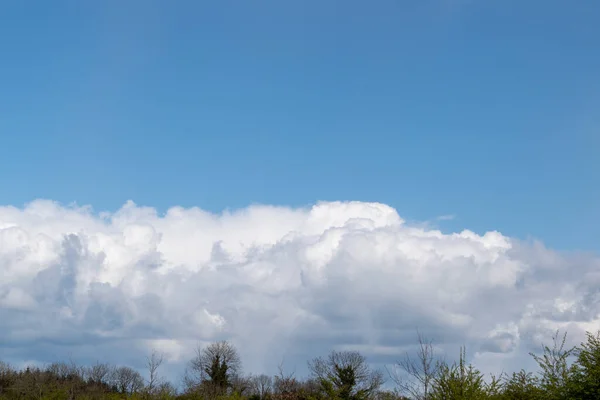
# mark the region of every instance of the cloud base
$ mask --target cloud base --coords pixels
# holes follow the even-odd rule
[[[295,364],[333,349],[361,350],[373,363],[390,364],[415,344],[416,329],[433,338],[442,350],[465,344],[482,370],[510,370],[521,367],[523,355],[548,341],[556,329],[568,329],[572,341],[577,342],[586,330],[600,329],[600,259],[593,255],[569,255],[547,249],[539,242],[522,242],[493,231],[480,235],[468,230],[452,233],[407,224],[392,207],[377,203],[349,202],[323,202],[307,208],[254,206],[217,215],[197,208],[172,207],[162,216],[154,209],[127,202],[118,212],[96,214],[88,207],[66,207],[52,201],[37,200],[21,208],[0,206],[0,340],[5,360],[47,362],[70,357],[86,362],[98,360],[140,366],[151,349],[161,349],[175,371],[184,367],[197,345],[227,338],[239,347],[247,372],[272,372],[284,357]]]

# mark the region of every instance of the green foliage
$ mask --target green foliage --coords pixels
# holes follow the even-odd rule
[[[582,343],[575,351],[577,358],[571,370],[572,376],[571,381],[569,386],[570,394],[573,398],[589,399],[596,399],[600,398],[600,331],[595,334],[590,333],[586,333],[586,341]]]
[[[502,393],[502,398],[508,400],[540,400],[544,398],[544,390],[539,385],[539,379],[530,372],[522,370],[521,371],[514,373],[509,377],[507,377],[504,383]]]
[[[329,354],[327,360],[319,357],[308,364],[314,378],[319,382],[321,390],[321,395],[329,399],[333,398],[341,400],[363,400],[370,399],[383,383],[383,377],[381,372],[376,370],[371,370],[365,358],[360,353],[353,351],[338,352],[334,351]]]
[[[547,400],[556,400],[569,399],[569,387],[572,372],[568,364],[568,360],[575,350],[574,348],[565,349],[566,337],[566,332],[560,340],[558,330],[553,337],[553,348],[543,344],[543,354],[540,356],[530,353],[538,364],[541,370],[540,375],[540,386],[544,391]]]
[[[488,388],[482,373],[471,365],[466,365],[466,353],[464,347],[461,350],[458,363],[450,364],[442,363],[436,376],[435,376],[430,398],[432,400],[474,400],[487,398],[489,393]]]
[[[220,388],[225,388],[229,386],[228,367],[227,363],[220,355],[216,355],[211,361],[210,364],[205,367],[205,372],[210,378],[214,385]]]

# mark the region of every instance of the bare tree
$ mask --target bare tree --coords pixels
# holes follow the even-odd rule
[[[109,364],[96,362],[97,363],[87,369],[87,373],[86,374],[89,382],[97,384],[108,384],[112,370],[112,368]]]
[[[372,370],[367,363],[365,357],[358,352],[354,351],[341,351],[343,352],[332,351],[326,359],[319,357],[308,363],[313,376],[319,381],[323,390],[327,395],[336,396],[343,400],[352,400],[369,398],[373,396],[384,382],[383,373],[378,370]]]
[[[152,394],[156,391],[157,387],[162,383],[162,381],[158,374],[158,369],[161,365],[163,361],[164,357],[162,353],[159,353],[154,349],[151,356],[147,357],[146,367],[148,371],[148,377],[146,389],[147,393]]]
[[[250,379],[251,389],[251,393],[256,396],[261,400],[265,399],[272,393],[273,387],[273,381],[272,377],[264,374],[254,376]]]
[[[117,387],[117,390],[123,394],[131,394],[136,393],[142,390],[144,385],[144,381],[141,375],[135,370],[129,367],[122,366],[124,367],[119,367],[113,370],[112,376],[112,380],[113,384]]]
[[[160,398],[169,399],[175,397],[177,394],[177,390],[173,384],[167,381],[162,381],[156,388],[155,392],[157,397]]]
[[[46,371],[50,373],[54,376],[61,380],[66,380],[70,378],[72,373],[71,368],[69,365],[63,362],[56,362],[47,366]]]
[[[286,398],[293,394],[297,393],[301,389],[301,384],[295,377],[295,371],[289,373],[285,373],[283,368],[284,360],[278,365],[278,375],[275,376],[273,384],[273,390],[276,395],[281,398]]]
[[[87,374],[87,369],[83,366],[78,366],[74,360],[70,357],[70,364],[68,365],[64,364],[64,370],[68,372],[68,378],[67,378],[69,382],[67,386],[68,400],[74,400],[78,396],[80,391],[84,389],[82,383],[86,380]]]
[[[79,366],[71,357],[70,360],[70,370],[71,376],[76,377],[84,381],[87,379],[88,372],[86,367],[84,366]]]
[[[435,358],[433,342],[427,339],[417,330],[419,346],[417,350],[416,359],[411,357],[407,352],[403,360],[398,361],[392,371],[388,370],[391,379],[396,385],[399,392],[404,395],[417,400],[426,400],[430,398],[431,388],[435,378],[440,368],[441,363]]]
[[[230,387],[232,391],[240,395],[244,395],[251,391],[252,387],[251,377],[247,377],[239,375],[233,375],[230,380]]]
[[[231,386],[233,379],[238,376],[241,369],[241,361],[237,349],[230,343],[226,341],[222,341],[209,344],[204,348],[198,347],[196,351],[196,355],[190,362],[184,381],[188,389],[202,389],[213,391],[217,394],[222,393]]]

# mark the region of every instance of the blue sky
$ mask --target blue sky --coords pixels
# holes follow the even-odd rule
[[[118,209],[127,199],[164,210],[173,205],[196,206],[215,211],[258,203],[298,206],[321,200],[374,200],[395,207],[403,218],[421,221],[452,213],[457,218],[439,223],[445,229],[497,230],[523,239],[533,235],[556,249],[600,250],[599,108],[600,102],[599,1],[532,1],[434,0],[418,1],[167,1],[39,2],[3,2],[0,6],[0,204],[20,205],[38,198],[92,205],[97,211]]]

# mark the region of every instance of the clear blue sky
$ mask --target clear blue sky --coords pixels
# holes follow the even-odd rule
[[[517,237],[536,236],[554,248],[600,250],[600,224],[600,2],[596,0],[560,1],[460,0],[220,1],[73,1],[1,2],[0,12],[0,204],[20,205],[37,198],[92,205],[96,210],[115,210],[128,199],[163,210],[172,205],[197,206],[216,211],[256,203],[304,205],[320,200],[360,200],[384,202],[396,208],[405,219],[422,220],[455,213],[456,219],[441,223],[444,229],[498,230]]]

